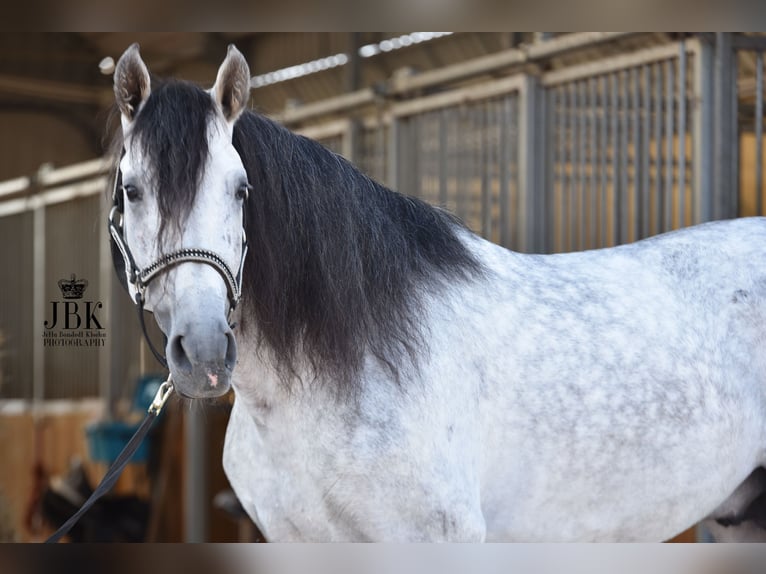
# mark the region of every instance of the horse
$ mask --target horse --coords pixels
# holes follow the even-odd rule
[[[250,72],[243,54],[230,45],[210,90],[178,79],[153,79],[134,44],[120,57],[114,73],[114,88],[121,129],[117,129],[112,240],[118,242],[120,278],[136,301],[152,314],[166,338],[164,350],[175,390],[189,401],[219,397],[233,388],[234,400],[226,434],[222,466],[244,508],[269,541],[663,541],[705,520],[732,535],[743,525],[753,527],[766,487],[762,469],[766,460],[766,221],[760,217],[711,222],[615,247],[564,254],[520,254],[480,238],[448,211],[384,187],[338,155],[249,108]]]

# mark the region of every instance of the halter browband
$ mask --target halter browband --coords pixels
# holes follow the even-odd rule
[[[110,234],[122,257],[128,277],[127,280],[136,290],[135,300],[143,333],[153,354],[161,364],[167,368],[167,361],[154,347],[147,333],[143,317],[146,288],[153,279],[173,266],[188,262],[207,264],[214,268],[224,279],[230,304],[228,318],[231,328],[231,319],[241,297],[241,291],[243,268],[248,246],[244,225],[239,268],[235,275],[222,257],[210,250],[199,248],[185,248],[163,255],[144,269],[140,269],[136,264],[123,233],[123,204],[122,195],[119,190],[121,175],[118,165],[115,175],[112,197],[113,204],[108,217]]]

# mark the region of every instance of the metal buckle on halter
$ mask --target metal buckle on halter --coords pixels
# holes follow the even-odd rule
[[[167,380],[162,383],[158,389],[151,405],[149,406],[148,411],[151,414],[158,415],[174,389],[172,382],[172,377],[169,373]]]
[[[110,210],[108,218],[109,222],[113,224],[121,229],[123,228],[123,214],[120,210],[118,205],[113,205]],[[115,215],[119,215],[119,221],[117,221]]]

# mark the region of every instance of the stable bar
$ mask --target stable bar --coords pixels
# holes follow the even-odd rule
[[[731,68],[729,82],[729,94],[730,114],[728,124],[728,136],[731,142],[729,148],[731,153],[730,168],[730,174],[729,213],[728,217],[735,217],[739,216],[739,192],[740,188],[739,175],[739,154],[740,146],[738,122],[738,104],[739,100],[737,79],[738,75],[738,61],[737,54],[732,51],[730,56]],[[731,33],[729,36],[731,42]]]
[[[564,196],[564,214],[562,219],[564,232],[564,250],[571,251],[575,248],[572,239],[574,231],[572,227],[574,194],[572,192],[574,188],[574,115],[572,85],[571,84],[565,87],[566,101],[566,116],[564,122],[564,132],[566,139],[566,159],[564,163],[566,171],[566,184],[562,189]]]
[[[572,177],[570,193],[570,216],[571,250],[575,250],[581,249],[580,236],[580,231],[582,228],[582,219],[580,216],[580,192],[582,185],[580,178],[582,148],[580,139],[582,116],[580,109],[580,99],[579,86],[574,81],[570,86],[572,93]]]
[[[639,68],[633,68],[630,72],[632,88],[631,93],[632,118],[631,127],[633,153],[632,158],[632,168],[631,172],[632,176],[632,197],[633,217],[628,213],[629,221],[632,223],[631,228],[630,240],[633,241],[640,239],[640,231],[643,218],[643,214],[641,208],[641,197],[639,187],[639,168],[641,164],[640,129],[640,112],[641,106],[639,76]]]
[[[653,62],[665,60],[676,57],[678,50],[676,44],[665,44],[630,53],[573,66],[567,66],[553,71],[547,72],[541,76],[541,82],[543,86],[551,86],[574,81],[603,74],[610,74]]]
[[[520,230],[517,222],[520,216],[518,199],[520,191],[519,174],[519,150],[520,146],[519,117],[519,113],[520,105],[518,93],[509,96],[510,130],[511,137],[509,143],[510,156],[509,167],[510,171],[509,176],[510,193],[509,198],[509,222],[513,222],[513,228],[509,232],[509,236],[513,242],[515,250],[520,243]]]
[[[542,44],[534,45],[521,49],[510,49],[480,57],[471,60],[410,76],[397,76],[389,82],[387,93],[397,95],[450,82],[458,81],[512,67],[519,67],[531,61],[543,59],[625,37],[636,32],[587,32],[571,34],[550,40]]]
[[[641,175],[640,192],[640,203],[641,223],[639,233],[639,240],[650,236],[650,169],[651,137],[650,133],[651,125],[651,111],[652,107],[651,94],[651,71],[649,66],[645,65],[642,70],[643,80],[642,133]]]
[[[599,79],[600,90],[600,100],[601,104],[600,108],[601,136],[599,149],[600,161],[600,187],[599,185],[600,207],[599,219],[600,221],[599,246],[603,247],[607,245],[607,215],[608,211],[607,162],[608,136],[608,122],[607,118],[608,102],[607,77],[602,75]]]
[[[502,100],[500,105],[499,138],[499,158],[498,167],[499,189],[499,210],[500,244],[507,248],[511,248],[511,244],[510,191],[510,162],[509,139],[511,136],[509,124],[510,124],[510,97],[507,97]]]
[[[763,215],[763,109],[763,52],[759,51],[756,55],[756,92],[755,115],[755,149],[756,173],[755,178],[757,215]]]
[[[587,100],[586,82],[582,81],[577,84],[579,107],[577,111],[578,120],[578,141],[577,146],[579,155],[578,178],[577,200],[578,240],[578,250],[586,249],[586,227],[587,223],[586,212],[587,208],[586,203],[586,164],[587,160],[586,153],[586,118],[588,105]]]
[[[730,217],[731,193],[729,189],[732,157],[730,130],[730,105],[731,81],[730,68],[732,53],[729,33],[716,33],[713,88],[714,92],[713,121],[713,159],[713,219],[722,219]]]
[[[393,116],[390,121],[390,128],[388,147],[389,145],[387,173],[387,185],[392,189],[397,190],[399,186],[399,176],[398,172],[399,166],[399,156],[398,156],[400,132],[400,120]]]
[[[618,222],[619,232],[619,242],[622,244],[628,242],[628,225],[629,201],[628,174],[628,158],[629,124],[628,116],[629,112],[629,102],[628,98],[629,90],[629,75],[627,70],[623,70],[620,74],[620,86],[621,96],[620,101],[622,105],[619,116],[621,141],[620,142],[620,155],[619,174],[620,182],[618,198],[618,208],[619,218]]]
[[[447,204],[447,158],[448,148],[447,125],[447,110],[443,109],[439,111],[439,190],[439,204],[444,208]]]
[[[566,194],[567,147],[566,143],[567,139],[567,96],[565,88],[559,87],[554,88],[557,95],[557,114],[556,127],[558,149],[556,160],[558,175],[558,179],[556,187],[557,196],[556,207],[556,234],[557,240],[555,248],[557,252],[562,252],[566,250],[566,228],[565,224],[566,208],[565,194]]]
[[[665,185],[664,210],[665,208],[663,231],[668,231],[672,229],[673,219],[672,220],[673,204],[674,180],[674,123],[673,119],[674,105],[674,83],[673,62],[669,61],[665,63],[666,81],[666,95],[665,110],[666,114],[665,118],[666,122],[666,156],[665,166],[666,170],[665,174],[666,178]]]
[[[663,231],[663,219],[664,205],[663,200],[664,194],[662,173],[663,175],[662,146],[663,140],[662,121],[664,108],[662,99],[663,87],[663,80],[662,67],[659,63],[654,65],[655,84],[654,103],[654,213],[652,219],[653,225],[652,234],[657,234]]]
[[[686,180],[686,67],[686,60],[687,56],[686,49],[684,42],[680,42],[679,57],[678,101],[679,111],[678,133],[679,141],[678,147],[679,151],[678,156],[678,184],[679,194],[678,205],[679,207],[678,226],[683,228],[686,224],[685,184]]]
[[[525,76],[520,96],[519,123],[519,138],[520,142],[519,155],[519,216],[518,221],[521,234],[521,250],[529,252],[534,241],[532,220],[535,212],[535,194],[538,184],[538,180],[535,168],[535,152],[537,145],[537,123],[539,106],[537,102],[537,79],[532,76]]]
[[[510,92],[518,92],[524,84],[524,75],[515,75],[509,77],[479,84],[466,88],[461,88],[416,99],[394,103],[391,103],[389,109],[391,114],[399,117],[410,116],[450,106],[459,106],[504,95]]]
[[[589,123],[588,172],[587,201],[589,207],[588,230],[588,241],[587,248],[592,249],[598,247],[598,195],[596,181],[596,177],[598,141],[598,112],[597,79],[592,77],[588,82],[590,107],[589,105]]]
[[[482,234],[486,239],[491,240],[492,229],[491,212],[491,194],[489,178],[490,162],[489,157],[490,153],[490,147],[488,141],[490,125],[494,125],[490,120],[489,113],[490,115],[489,105],[486,103],[478,107],[477,114],[479,115],[480,123],[479,140],[480,138],[480,156],[481,160],[479,164],[480,171],[481,191],[482,204],[481,209]]]
[[[33,417],[36,425],[41,415],[40,408],[45,398],[45,354],[42,342],[42,336],[44,327],[45,307],[46,233],[46,206],[39,196],[32,200],[32,296],[32,304],[33,330],[34,336],[32,352],[32,397]]]
[[[288,109],[279,114],[271,116],[277,121],[287,125],[298,123],[317,117],[337,113],[347,113],[356,108],[374,104],[377,96],[371,88],[366,88],[327,99],[307,104],[294,108]]]
[[[611,106],[611,125],[612,129],[611,162],[611,174],[612,208],[610,216],[612,223],[612,245],[619,245],[619,201],[618,178],[618,148],[619,144],[618,139],[618,120],[617,116],[618,100],[617,73],[615,72],[610,74]]]
[[[538,113],[539,121],[537,125],[537,150],[535,154],[535,169],[540,177],[537,192],[537,217],[535,223],[536,234],[534,252],[548,252],[548,207],[550,202],[548,178],[550,174],[548,167],[550,160],[550,154],[548,150],[548,142],[550,141],[548,108],[550,101],[548,90],[538,87],[540,106]]]
[[[694,138],[693,149],[693,183],[695,194],[693,223],[697,224],[712,220],[712,188],[713,152],[712,143],[713,129],[712,48],[708,42],[698,42],[689,45],[694,48],[694,96],[697,103],[693,109]]]
[[[113,304],[113,280],[115,273],[112,258],[111,243],[105,238],[109,237],[109,229],[107,217],[100,217],[98,221],[99,233],[98,242],[99,260],[99,296],[106,311],[106,322],[104,327],[110,335],[106,341],[106,347],[98,353],[99,383],[99,394],[102,398],[106,407],[107,414],[110,419],[114,417],[116,410],[115,398],[116,382],[111,364],[113,355],[118,357],[121,349],[115,345],[120,342],[121,334],[116,332],[122,330],[111,328],[116,324],[113,320],[117,314]],[[109,213],[111,206],[111,197],[101,193],[100,198],[101,214]]]

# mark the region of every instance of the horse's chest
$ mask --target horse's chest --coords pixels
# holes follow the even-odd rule
[[[349,412],[332,412],[326,408],[315,407],[299,416],[280,418],[281,414],[271,411],[269,420],[260,421],[239,403],[235,403],[227,432],[224,467],[234,490],[245,508],[267,538],[272,541],[463,540],[481,540],[484,535],[484,523],[478,498],[477,471],[470,457],[460,456],[467,448],[463,443],[468,433],[458,420],[448,425],[434,424],[413,433],[413,416],[399,411],[396,416],[382,408],[374,418],[355,419]],[[432,430],[444,426],[444,433]]]
[[[333,539],[332,519],[324,497],[328,487],[322,473],[330,463],[323,455],[321,444],[314,443],[312,448],[309,440],[290,436],[288,441],[279,425],[259,425],[257,419],[235,405],[228,428],[224,456],[224,466],[230,482],[243,506],[269,540],[283,541],[313,539]],[[310,439],[319,439],[315,434]]]

